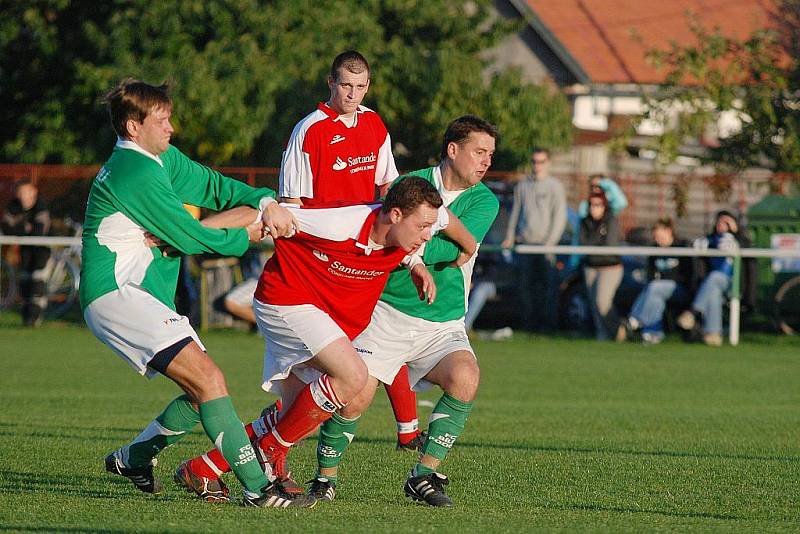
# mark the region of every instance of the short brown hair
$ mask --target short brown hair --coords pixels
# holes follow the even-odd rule
[[[360,74],[366,70],[369,76],[370,71],[369,64],[362,54],[354,50],[348,50],[336,56],[332,64],[329,76],[334,81],[338,79],[338,72],[341,67],[354,74]]]
[[[664,228],[674,232],[674,226],[673,221],[670,217],[666,216],[665,217],[661,217],[655,221],[653,225],[653,229],[659,228]]]
[[[106,94],[105,99],[112,126],[118,136],[126,138],[130,135],[126,125],[127,121],[133,119],[141,124],[154,108],[161,107],[171,109],[172,101],[169,92],[169,86],[166,82],[159,86],[154,86],[132,78],[127,78],[111,91]]]
[[[497,140],[499,134],[496,126],[477,116],[473,115],[464,115],[453,120],[448,126],[444,135],[440,156],[442,160],[446,159],[448,146],[452,142],[459,144],[465,141],[471,132],[482,132],[487,134]]]
[[[418,176],[408,176],[399,179],[393,184],[385,198],[382,210],[383,213],[388,213],[391,209],[396,207],[400,209],[404,216],[408,215],[412,212],[419,206],[425,203],[436,209],[442,206],[443,202],[439,193],[435,187],[428,181]]]

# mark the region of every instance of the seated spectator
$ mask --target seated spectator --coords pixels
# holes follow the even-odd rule
[[[613,308],[613,300],[624,275],[621,257],[617,255],[595,255],[591,254],[584,257],[584,276],[597,339],[608,340],[616,334],[619,324],[618,318]],[[620,244],[620,233],[617,220],[609,208],[607,199],[603,191],[596,191],[590,194],[588,202],[588,215],[582,219],[580,227],[580,244],[591,246],[612,246]]]
[[[618,184],[611,179],[599,174],[594,174],[589,177],[589,195],[596,192],[603,192],[607,199],[609,208],[614,216],[618,216],[628,205],[627,197]],[[588,200],[584,200],[580,202],[578,209],[578,214],[581,219],[588,215]]]
[[[688,331],[700,328],[703,340],[708,346],[722,346],[723,304],[732,281],[733,269],[733,257],[708,257],[704,262],[706,274],[702,280],[690,309],[680,315],[677,322],[680,327]],[[713,232],[706,237],[695,240],[694,245],[696,249],[716,249],[728,251],[734,251],[747,241],[746,235],[735,217],[731,212],[724,210],[717,213]]]
[[[225,296],[223,302],[225,309],[234,316],[255,326],[256,322],[253,306],[253,297],[260,276],[267,258],[267,256],[261,249],[250,249],[241,259],[242,271],[245,279],[230,290]]]
[[[46,287],[47,267],[50,251],[49,247],[33,246],[20,246],[19,269],[20,277],[19,290],[23,301],[22,316],[24,326],[40,326],[47,303]],[[17,182],[15,186],[15,196],[8,205],[0,224],[3,234],[19,236],[44,236],[49,234],[50,226],[50,214],[48,208],[38,194],[38,188],[29,180],[25,179]]]
[[[690,289],[693,278],[693,261],[691,257],[670,256],[666,251],[665,255],[649,257],[647,263],[647,285],[634,302],[630,315],[620,326],[617,333],[617,341],[623,341],[637,330],[641,330],[642,341],[647,344],[660,343],[664,339],[663,316],[667,305],[688,307],[691,299]],[[653,239],[657,247],[688,247],[690,243],[676,237],[672,220],[668,218],[661,218],[653,226]]]
[[[254,278],[248,278],[241,283],[237,285],[226,294],[224,302],[225,308],[230,314],[251,324],[256,324],[256,315],[253,311],[253,295],[256,291],[256,287],[258,284],[258,277]]]

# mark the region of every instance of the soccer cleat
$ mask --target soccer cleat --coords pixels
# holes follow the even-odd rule
[[[226,502],[230,500],[228,486],[220,479],[213,479],[197,475],[191,471],[188,460],[178,467],[174,475],[174,479],[175,483],[190,492],[194,493],[201,499],[207,502]]]
[[[256,507],[267,508],[271,507],[278,508],[286,508],[290,507],[299,508],[312,508],[316,503],[316,499],[312,496],[303,493],[299,494],[291,494],[285,491],[280,481],[276,480],[261,490],[263,495],[256,497],[245,495],[243,499],[243,506],[248,507]]]
[[[291,495],[301,495],[305,494],[305,487],[297,483],[291,476],[291,472],[288,470],[286,456],[288,453],[288,449],[277,442],[270,433],[257,441],[252,442],[258,460],[268,479],[276,478],[276,480],[280,482],[282,490]]]
[[[414,452],[421,451],[424,444],[427,438],[427,433],[424,431],[422,431],[410,441],[406,443],[401,443],[398,438],[396,445],[396,451],[412,451]]]
[[[129,468],[112,453],[105,458],[105,470],[110,473],[122,476],[127,478],[140,490],[146,493],[157,494],[161,493],[163,487],[161,482],[153,476],[153,467],[157,465],[157,461],[154,457],[148,466],[137,468]]]
[[[410,476],[407,480],[403,488],[406,495],[413,500],[426,503],[431,506],[438,507],[453,507],[452,501],[446,494],[443,487],[449,483],[449,479],[445,475],[435,472],[427,474],[416,476]]]
[[[318,501],[329,502],[334,500],[336,492],[336,484],[325,477],[319,476],[310,481],[310,487],[308,491],[308,495],[312,496]]]

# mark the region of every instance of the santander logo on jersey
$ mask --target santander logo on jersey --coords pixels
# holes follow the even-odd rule
[[[377,156],[374,151],[366,155],[362,156],[348,157],[347,161],[343,161],[338,155],[332,167],[334,170],[339,171],[346,169],[348,166],[351,167],[350,174],[375,169],[375,164],[377,160]]]

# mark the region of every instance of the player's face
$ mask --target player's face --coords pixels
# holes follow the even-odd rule
[[[395,208],[393,219],[394,223],[390,229],[387,238],[387,245],[392,246],[398,246],[409,252],[412,252],[431,239],[431,232],[433,224],[437,221],[438,215],[438,210],[425,202],[407,215],[403,216],[399,209]]]
[[[328,83],[331,93],[329,105],[335,112],[341,115],[351,114],[355,112],[367,93],[369,86],[369,72],[366,70],[357,74],[351,72],[344,68],[338,68],[336,79],[328,78]]]
[[[170,121],[171,113],[171,108],[157,107],[149,113],[141,124],[131,120],[133,128],[129,127],[129,131],[133,140],[140,146],[147,151],[155,155],[159,155],[167,150],[172,135],[174,131]]]
[[[448,150],[448,156],[450,160],[456,177],[464,188],[474,185],[482,180],[491,165],[493,155],[495,151],[495,139],[490,135],[484,132],[472,131],[468,136],[466,140],[461,143],[450,143]]]

